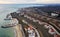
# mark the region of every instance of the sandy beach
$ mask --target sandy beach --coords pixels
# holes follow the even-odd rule
[[[16,37],[23,37],[22,32],[20,28],[21,28],[20,25],[17,25],[12,28],[14,29],[16,33],[15,34]]]

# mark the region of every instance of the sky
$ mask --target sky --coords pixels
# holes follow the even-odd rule
[[[32,3],[35,4],[33,3],[38,4],[60,4],[60,0],[0,0],[0,4],[28,4]]]

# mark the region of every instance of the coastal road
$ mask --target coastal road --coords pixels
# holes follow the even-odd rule
[[[15,36],[18,37],[23,37],[22,32],[20,29],[20,25],[17,25],[13,27],[15,31]]]

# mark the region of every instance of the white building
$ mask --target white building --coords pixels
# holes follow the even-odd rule
[[[35,19],[33,19],[33,22],[37,22],[37,20]]]
[[[35,37],[35,33],[33,29],[28,28],[28,37]]]
[[[57,16],[59,15],[55,13],[51,13],[51,16]]]
[[[48,32],[52,35],[56,34],[57,33],[53,30],[55,29],[50,28]]]
[[[27,17],[27,15],[24,15],[24,17]]]
[[[21,21],[25,23],[28,24],[25,20],[24,20]]]
[[[44,25],[45,28],[49,28],[49,25]]]

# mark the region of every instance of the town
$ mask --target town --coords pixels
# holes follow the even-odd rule
[[[11,23],[7,25],[3,26],[0,27],[5,28],[10,28],[11,27],[15,29],[16,31],[16,37],[60,37],[60,20],[59,19],[60,15],[58,11],[52,11],[54,12],[50,11],[52,13],[47,13],[46,11],[46,13],[37,7],[30,7],[28,8],[22,8],[17,10],[19,11],[11,13],[6,16],[7,19],[3,19],[6,20],[11,20]],[[59,17],[58,18],[58,16],[59,16]]]

